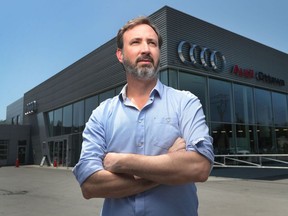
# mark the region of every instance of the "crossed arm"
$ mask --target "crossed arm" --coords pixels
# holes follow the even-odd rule
[[[106,198],[119,198],[128,196],[143,192],[159,185],[160,184],[165,184],[169,185],[184,184],[190,182],[201,182],[206,181],[210,173],[211,165],[208,159],[196,152],[188,151],[185,150],[185,140],[181,138],[178,138],[169,150],[167,154],[154,156],[148,156],[135,154],[113,153],[108,153],[104,159],[103,164],[105,169],[94,173],[83,183],[81,187],[83,195],[86,199],[99,197]]]

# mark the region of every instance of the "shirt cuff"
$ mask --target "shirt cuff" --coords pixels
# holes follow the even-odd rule
[[[206,138],[199,138],[189,143],[186,148],[187,151],[196,151],[207,158],[210,162],[212,164],[214,164],[214,155],[212,142],[212,138],[210,137]]]
[[[84,161],[79,161],[75,166],[72,171],[76,178],[79,184],[82,185],[85,180],[94,173],[98,171],[103,170],[102,161],[94,160],[86,160]]]

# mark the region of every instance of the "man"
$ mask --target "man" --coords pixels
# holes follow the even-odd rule
[[[187,216],[197,215],[198,201],[194,182],[205,182],[210,174],[214,158],[212,143],[212,139],[209,134],[201,104],[197,97],[189,92],[177,90],[164,85],[157,79],[162,39],[156,27],[145,16],[132,20],[119,30],[117,37],[117,47],[116,56],[126,71],[127,83],[119,95],[100,104],[93,112],[83,133],[83,142],[80,160],[73,170],[76,177],[81,186],[83,196],[87,199],[100,197],[105,198],[102,211],[102,216],[126,216],[130,215],[165,216]]]

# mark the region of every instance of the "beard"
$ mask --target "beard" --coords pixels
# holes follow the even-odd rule
[[[148,55],[144,56],[140,56],[140,57],[136,59],[136,63],[134,64],[127,58],[123,55],[123,66],[127,73],[128,73],[132,75],[136,78],[140,80],[150,80],[156,78],[158,75],[159,67],[160,63],[159,61],[154,64],[154,60],[149,56]],[[148,60],[152,63],[150,64],[145,64],[138,66],[137,65],[138,62],[145,59],[146,60]]]

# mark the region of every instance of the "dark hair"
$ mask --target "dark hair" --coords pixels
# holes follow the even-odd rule
[[[145,24],[149,25],[155,32],[157,34],[158,38],[159,49],[160,47],[161,49],[162,43],[163,43],[162,38],[157,27],[153,24],[152,23],[147,17],[141,16],[142,17],[138,17],[129,21],[120,29],[119,30],[117,36],[117,48],[122,49],[123,47],[123,36],[126,31],[133,28],[138,25]]]

